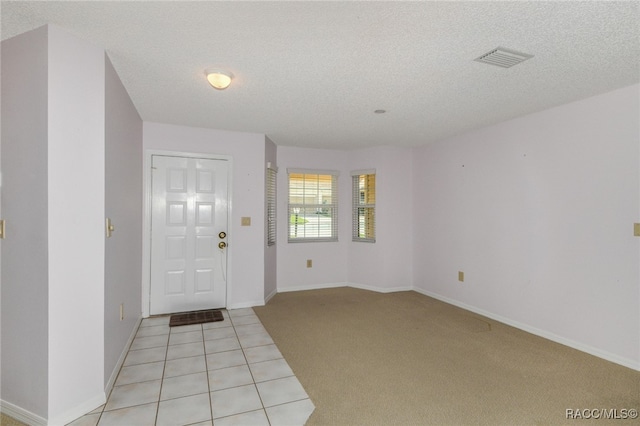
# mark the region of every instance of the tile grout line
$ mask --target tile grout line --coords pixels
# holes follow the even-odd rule
[[[266,411],[266,408],[261,394],[257,386],[256,380],[246,355],[244,346],[242,345],[233,321],[232,320],[232,325],[237,338],[239,343],[248,369],[252,378],[253,385],[260,400],[261,405],[266,418],[267,418],[267,422],[271,425],[271,421]],[[252,309],[253,315],[255,315],[255,311],[254,313]]]
[[[207,356],[205,339],[204,332],[204,327],[201,323],[202,342],[204,357],[205,369],[207,385],[208,392],[207,393],[208,396],[211,420],[211,424],[213,425],[213,408],[211,391],[209,375],[208,361]]]
[[[159,410],[159,406],[161,398],[164,379],[166,368],[167,359],[170,339],[172,330],[168,323],[167,325],[169,328],[169,332],[167,336],[167,341],[164,359],[163,372],[160,381],[160,387],[158,396],[158,400],[156,406],[156,413],[154,423],[155,426],[158,421]]]

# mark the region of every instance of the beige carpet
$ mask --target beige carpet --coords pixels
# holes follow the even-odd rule
[[[277,294],[266,306],[254,309],[317,407],[307,425],[487,425],[634,424],[636,420],[571,420],[566,417],[566,409],[618,409],[640,409],[640,372],[598,358],[505,325],[414,292],[384,294],[349,288],[339,288]]]
[[[17,420],[2,413],[0,413],[0,426],[27,426],[27,425]]]

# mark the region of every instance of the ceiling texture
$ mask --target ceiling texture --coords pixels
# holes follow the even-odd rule
[[[235,1],[133,1],[127,2],[105,1],[1,1],[1,40],[50,23],[105,49],[143,120],[225,130],[264,133],[278,145],[349,150],[381,145],[416,146],[633,84],[640,81],[640,1],[571,1],[450,2],[304,1],[253,2]],[[473,60],[499,46],[530,54],[534,57],[508,69]],[[236,78],[224,92],[210,88],[203,71],[214,66],[232,72]]]

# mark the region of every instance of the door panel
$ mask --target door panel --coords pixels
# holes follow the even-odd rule
[[[225,307],[226,303],[226,249],[219,249],[218,243],[225,240],[219,238],[219,232],[227,232],[227,195],[228,161],[154,155],[152,161],[151,276],[150,315]]]

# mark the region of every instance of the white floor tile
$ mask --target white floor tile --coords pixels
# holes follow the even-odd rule
[[[128,425],[132,426],[137,425],[153,425],[155,422],[158,404],[156,403],[147,404],[131,407],[105,412],[100,419],[98,426],[119,426]]]
[[[214,423],[217,423],[215,419],[256,410],[263,408],[258,394],[254,385],[250,385],[238,387],[217,391],[211,392],[211,401],[214,419]]]
[[[207,340],[204,342],[205,348],[207,354],[213,353],[233,350],[240,349],[241,347],[237,337],[232,337],[228,338],[212,340]]]
[[[170,320],[170,316],[166,316],[154,317],[146,318],[142,320],[141,327],[153,326],[160,325],[168,325]]]
[[[157,326],[152,326],[140,327],[136,333],[136,337],[146,337],[158,335],[169,335],[170,329],[168,325],[159,325]]]
[[[197,330],[195,331],[188,331],[176,333],[172,332],[169,338],[169,345],[183,344],[187,343],[202,342],[203,340],[203,330]]]
[[[129,351],[123,365],[127,366],[147,363],[154,362],[163,361],[165,360],[167,348],[165,347],[156,347],[147,349],[133,350]]]
[[[211,408],[209,400],[209,393],[190,396],[159,402],[159,404],[156,426],[178,426],[211,420]]]
[[[241,365],[243,366],[232,367],[210,371],[209,374],[209,386],[211,391],[219,390],[234,387],[250,384],[254,383],[249,369],[247,365]]]
[[[158,335],[156,336],[140,337],[136,337],[132,343],[130,350],[135,350],[167,346],[168,339],[169,335]]]
[[[203,331],[204,336],[204,340],[213,340],[227,338],[235,337],[236,335],[235,331],[233,327],[227,327],[225,328],[208,329]]]
[[[280,352],[274,344],[270,345],[248,348],[244,349],[245,355],[249,363],[253,363],[283,358],[282,354]]]
[[[262,410],[257,410],[226,417],[215,419],[215,426],[245,426],[249,425],[254,426],[269,426],[269,421],[264,410],[260,409]]]
[[[267,415],[271,426],[300,426],[304,425],[313,412],[315,408],[314,404],[308,399],[305,400],[279,405],[272,407],[266,408]]]
[[[202,326],[203,330],[212,329],[231,327],[233,325],[227,316],[223,321],[219,321],[206,323],[202,324]]]
[[[201,356],[181,358],[166,361],[165,367],[164,378],[172,377],[206,371],[205,355],[199,355]]]
[[[243,365],[246,365],[247,361],[242,350],[236,350],[230,351],[209,354],[206,356],[207,360],[207,367],[209,371],[224,368]]]
[[[92,411],[88,414],[100,414],[104,410],[105,404],[103,404]]]
[[[114,386],[120,386],[133,383],[145,382],[148,381],[162,379],[164,368],[164,361],[156,362],[122,367]]]
[[[303,425],[314,410],[313,404],[269,335],[251,308],[223,311],[224,321],[169,328],[169,316],[149,318],[143,320],[106,404],[74,422],[69,426],[155,425],[223,426],[228,425]]]
[[[167,378],[163,380],[160,399],[161,401],[209,392],[207,372],[198,373]]]
[[[97,425],[100,418],[100,413],[96,413],[98,414],[88,414],[75,420],[67,425],[65,426],[95,426]]]
[[[261,382],[293,376],[294,374],[287,362],[283,359],[278,359],[276,360],[266,361],[258,363],[249,364],[255,383]]]
[[[240,316],[249,315],[255,315],[255,312],[250,308],[240,308],[242,309],[238,309],[228,310],[229,315],[231,318],[235,318]]]
[[[269,381],[256,384],[261,398],[265,407],[269,407],[277,405],[296,401],[304,399],[308,399],[308,396],[300,383],[296,377],[288,377]]]
[[[263,324],[249,324],[245,325],[235,326],[236,333],[239,337],[242,336],[246,336],[254,334],[267,333],[266,329],[261,325]],[[239,318],[244,318],[243,316]]]
[[[231,319],[231,321],[235,327],[243,325],[253,324],[260,323],[260,321],[258,317],[254,314],[247,314],[249,315],[240,316],[236,316]]]
[[[193,357],[201,355],[204,355],[204,345],[200,342],[195,343],[189,343],[169,346],[167,352],[167,360],[171,360],[180,358]]]
[[[122,408],[145,404],[158,401],[160,392],[161,380],[157,380],[155,381],[137,383],[114,387],[109,397],[109,399],[105,407],[105,411],[109,411]]]
[[[252,334],[245,336],[239,336],[238,338],[242,347],[245,348],[260,346],[270,345],[275,344],[269,335],[266,331],[261,333],[256,334]]]
[[[191,325],[176,326],[170,327],[171,332],[172,334],[188,332],[197,331],[201,331],[202,329],[202,324],[189,324]]]

